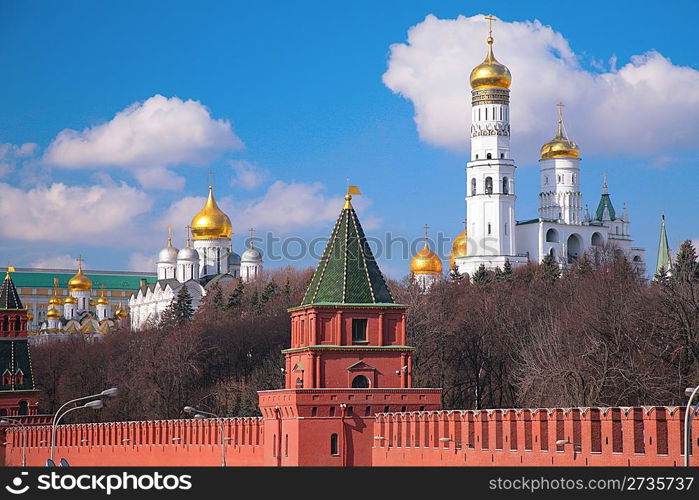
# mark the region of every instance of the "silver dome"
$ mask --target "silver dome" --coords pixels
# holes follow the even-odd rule
[[[253,247],[245,250],[242,256],[242,262],[262,262],[262,257],[261,252]]]
[[[231,251],[229,254],[228,259],[229,266],[234,265],[240,265],[241,261],[241,257],[240,255],[236,253]]]
[[[158,263],[168,263],[175,264],[176,262],[179,250],[172,246],[167,246],[160,251],[158,257]]]
[[[177,256],[177,260],[199,261],[199,255],[197,251],[193,248],[189,247],[185,247],[178,252]]]

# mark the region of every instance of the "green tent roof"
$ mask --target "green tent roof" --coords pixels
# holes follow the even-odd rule
[[[394,300],[369,246],[355,211],[348,199],[338,218],[324,252],[302,301],[301,306],[322,303],[349,304],[393,304]]]
[[[661,229],[656,268],[656,273],[663,271],[669,271],[671,267],[671,262],[670,251],[666,233],[665,224],[665,218],[663,214],[661,224]]]
[[[7,272],[4,280],[0,289],[0,310],[15,310],[23,308],[21,301],[9,272]]]
[[[611,199],[608,193],[603,193],[597,208],[595,216],[595,220],[602,221],[604,220],[604,209],[607,208],[609,215],[609,220],[616,220],[615,210],[612,204]]]

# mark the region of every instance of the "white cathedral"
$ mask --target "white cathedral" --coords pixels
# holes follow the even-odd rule
[[[615,209],[608,192],[606,174],[600,201],[594,214],[590,215],[583,205],[580,189],[580,152],[578,146],[567,137],[562,118],[562,106],[559,102],[559,118],[556,136],[540,148],[540,186],[538,218],[518,222],[515,213],[515,163],[510,154],[509,89],[512,77],[509,69],[494,58],[492,28],[487,40],[488,50],[485,60],[471,71],[470,80],[472,98],[471,129],[471,158],[466,167],[466,194],[467,216],[465,229],[453,242],[450,267],[470,276],[482,265],[486,269],[502,268],[507,260],[514,267],[531,262],[540,262],[549,254],[565,268],[595,246],[612,244],[621,249],[640,272],[645,272],[644,249],[634,247],[629,230],[629,216],[625,205],[620,215]],[[411,261],[411,276],[425,289],[442,276],[442,267],[438,256],[425,244],[425,248],[416,254]]]
[[[179,293],[182,287],[186,287],[192,299],[192,306],[196,310],[200,304],[202,298],[215,283],[221,285],[239,279],[245,282],[253,281],[260,277],[263,269],[263,258],[261,252],[254,247],[252,233],[249,242],[249,246],[241,256],[234,252],[231,244],[232,226],[230,219],[218,206],[214,197],[212,185],[210,183],[208,196],[205,206],[193,217],[191,225],[186,228],[192,233],[193,244],[188,234],[186,246],[179,250],[172,245],[171,232],[168,236],[168,245],[159,252],[157,264],[157,282],[150,284],[143,284],[129,299],[130,316],[132,329],[137,330],[158,321],[161,315]]]

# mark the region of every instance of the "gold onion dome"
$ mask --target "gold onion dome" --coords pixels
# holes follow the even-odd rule
[[[54,293],[49,299],[48,304],[50,306],[58,305],[62,305],[63,301],[57,296],[55,294],[55,290]]]
[[[428,245],[427,233],[425,237],[424,247],[413,256],[410,263],[410,272],[413,274],[441,274],[443,268],[441,260],[438,255],[431,250]]]
[[[455,259],[461,257],[465,257],[467,254],[467,231],[465,230],[457,236],[454,240],[452,244],[452,251],[450,259],[450,268],[453,268],[455,264]]]
[[[226,238],[230,238],[232,234],[232,225],[229,218],[218,206],[214,198],[212,185],[209,185],[209,191],[208,198],[205,205],[200,212],[196,214],[192,220],[191,227],[192,235],[195,240]]]
[[[114,316],[119,319],[123,319],[127,317],[128,313],[125,308],[123,308],[121,303],[120,302],[114,313]]]
[[[107,305],[109,304],[109,300],[105,297],[104,296],[103,291],[102,294],[97,300],[96,303],[98,305]]]
[[[46,315],[47,319],[58,319],[60,316],[59,312],[53,307],[50,307],[48,310]]]
[[[67,296],[65,300],[64,301],[65,304],[77,304],[77,299],[71,296]]]
[[[559,158],[579,158],[580,152],[576,143],[568,139],[563,124],[560,108],[563,105],[559,104],[559,116],[557,133],[555,138],[541,146],[540,159]]]
[[[81,265],[79,265],[77,273],[68,281],[68,286],[69,290],[82,291],[89,291],[92,287],[92,283],[90,279],[83,273]]]
[[[496,60],[492,50],[493,40],[492,35],[487,38],[488,50],[485,60],[471,71],[470,78],[470,84],[473,90],[485,88],[493,88],[508,89],[511,84],[511,74],[508,68]]]

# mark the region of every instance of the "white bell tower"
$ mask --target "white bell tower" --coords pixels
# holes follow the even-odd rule
[[[487,55],[484,61],[472,70],[470,80],[472,91],[471,159],[467,164],[466,175],[467,232],[468,236],[467,255],[456,259],[459,272],[471,275],[483,264],[487,270],[502,267],[508,259],[512,265],[526,261],[526,257],[517,257],[515,249],[515,164],[510,155],[509,90],[511,75],[507,67],[497,61],[493,55],[492,16],[486,16],[490,24]]]

